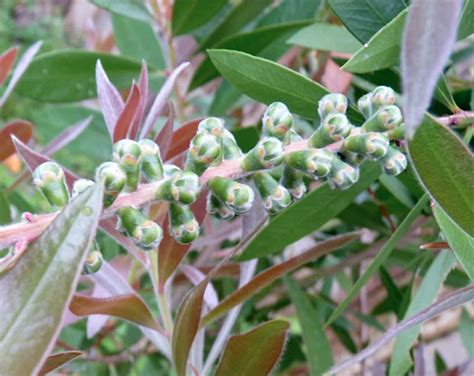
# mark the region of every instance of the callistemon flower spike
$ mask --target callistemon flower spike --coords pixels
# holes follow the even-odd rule
[[[280,184],[267,172],[260,171],[253,174],[252,178],[261,197],[264,208],[271,214],[277,214],[291,204],[291,196],[287,189]]]
[[[91,274],[95,273],[99,271],[103,263],[103,257],[97,242],[94,240],[92,248],[89,252],[84,263],[82,274],[88,275]]]
[[[310,148],[289,153],[285,157],[285,161],[286,165],[292,168],[303,172],[309,175],[311,178],[316,179],[324,177],[328,175],[332,167],[333,158],[333,154],[329,151],[325,149],[319,149]]]
[[[267,107],[262,118],[262,132],[264,136],[275,137],[282,141],[284,140],[286,135],[293,125],[293,117],[286,105],[280,102],[274,102]]]
[[[328,176],[328,181],[329,185],[333,188],[337,188],[341,190],[345,190],[351,187],[355,183],[356,183],[359,177],[359,169],[357,166],[355,167],[348,164],[339,159],[338,155],[333,155],[333,161],[331,170]]]
[[[386,174],[390,175],[394,175],[394,176],[399,174],[405,170],[407,166],[407,159],[405,155],[394,147],[389,145],[388,151],[385,155],[381,160],[381,164],[383,169]]]
[[[400,125],[393,129],[386,132],[387,137],[391,140],[401,140],[404,138],[405,132],[405,125],[406,124],[402,123]]]
[[[373,114],[361,127],[362,131],[369,132],[383,132],[392,130],[398,127],[402,123],[403,119],[402,114],[400,108],[394,105],[393,105],[383,107]]]
[[[62,209],[69,201],[69,193],[65,178],[64,172],[58,164],[54,162],[44,162],[35,169],[33,173],[33,182],[36,187],[43,195],[51,206],[55,209]]]
[[[345,114],[336,113],[329,115],[324,119],[319,127],[313,133],[308,140],[308,146],[316,148],[321,148],[326,146],[332,143],[342,140],[350,134],[352,126]]]
[[[281,179],[281,183],[290,193],[294,199],[301,199],[305,194],[307,189],[303,179],[303,173],[292,168],[285,165]]]
[[[328,94],[322,97],[318,103],[318,113],[322,123],[328,115],[338,113],[343,114],[346,112],[348,105],[347,98],[343,94],[334,93]]]
[[[226,129],[224,129],[222,135],[223,158],[225,160],[230,160],[237,159],[243,156],[244,153],[242,151],[239,146],[238,146],[234,136]]]
[[[245,171],[255,171],[274,168],[282,163],[284,156],[283,146],[281,141],[274,137],[266,137],[259,141],[255,147],[246,154],[241,163],[241,168]]]
[[[186,159],[185,168],[196,173],[196,174],[201,175],[209,167],[217,165],[221,163],[223,154],[222,149],[222,138],[218,137],[206,132],[200,132],[202,133],[197,133],[191,141]]]
[[[72,198],[76,197],[78,195],[83,192],[88,188],[94,185],[94,181],[87,179],[81,179],[83,178],[76,180],[73,185],[72,194]]]
[[[344,150],[361,154],[372,160],[377,160],[383,157],[387,152],[389,145],[389,140],[384,134],[375,132],[369,132],[348,137],[344,142],[343,147]]]
[[[157,248],[163,237],[163,233],[161,227],[156,223],[146,218],[144,214],[138,209],[131,207],[122,207],[117,210],[117,214],[119,218],[119,222],[118,227],[125,229],[126,233],[133,241],[136,246],[145,251],[148,251]]]
[[[219,199],[209,190],[206,203],[206,209],[208,213],[219,219],[225,220],[229,220],[235,217],[235,212],[228,206]]]
[[[393,89],[389,87],[385,86],[379,86],[371,92],[371,98],[370,96],[371,101],[372,111],[374,113],[381,108],[385,106],[393,105],[396,100],[396,95]]]
[[[373,114],[372,105],[372,93],[369,93],[364,95],[358,99],[357,105],[359,112],[361,112],[365,119],[369,119],[372,115]]]
[[[163,178],[164,174],[163,167],[163,163],[161,158],[159,146],[153,141],[148,139],[143,139],[138,142],[140,146],[141,150],[142,157],[141,166],[141,172],[147,181],[151,182],[159,180]]]
[[[125,173],[127,178],[125,190],[129,192],[135,191],[138,185],[140,178],[141,152],[141,147],[136,141],[128,139],[123,139],[114,144],[113,151],[113,161],[119,164]]]
[[[197,133],[207,133],[219,138],[221,137],[225,128],[224,127],[224,123],[222,119],[215,117],[210,117],[201,121],[198,126]]]
[[[191,204],[197,200],[201,192],[201,189],[198,176],[194,173],[190,171],[179,171],[170,177],[158,183],[157,189],[154,197],[158,200],[164,200],[172,202],[178,202],[187,205]]]
[[[193,214],[189,206],[184,205],[177,203],[170,203],[169,209],[169,213],[170,233],[176,241],[183,244],[187,244],[193,242],[199,235],[200,231],[200,227]]]
[[[209,190],[221,201],[237,214],[242,214],[248,211],[252,206],[254,199],[254,192],[249,186],[224,177],[213,177],[208,182]]]
[[[111,205],[122,190],[125,186],[127,179],[126,174],[118,164],[114,162],[103,162],[96,170],[96,181],[104,181],[104,206],[107,207]]]

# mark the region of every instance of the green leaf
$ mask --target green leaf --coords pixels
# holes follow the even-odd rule
[[[408,151],[414,167],[421,182],[427,191],[446,213],[455,222],[470,236],[474,236],[474,198],[472,188],[474,184],[474,158],[472,153],[460,139],[450,130],[436,121],[431,115],[425,115],[422,124],[417,131],[413,140],[408,142]]]
[[[353,286],[351,290],[339,305],[333,312],[327,321],[325,325],[326,326],[330,325],[347,307],[357,295],[362,287],[367,283],[372,276],[381,266],[388,257],[397,244],[410,228],[411,225],[418,216],[428,200],[427,196],[425,194],[418,202],[404,219],[397,229],[392,235],[366,269]]]
[[[332,190],[326,183],[322,185],[291,206],[273,219],[270,223],[259,232],[247,246],[239,257],[240,260],[246,260],[282,251],[284,247],[315,231],[350,205],[359,194],[367,189],[380,174],[380,167],[374,163],[365,163],[361,169],[360,178],[358,182],[347,191]]]
[[[11,214],[10,205],[6,196],[3,191],[0,191],[0,225],[2,225],[7,224],[11,222]]]
[[[51,350],[58,336],[62,318],[77,284],[87,252],[95,235],[102,207],[102,184],[96,184],[93,188],[89,189],[72,201],[29,247],[13,269],[0,276],[0,288],[3,300],[9,304],[0,304],[0,349],[0,374],[11,375],[28,375],[37,373]]]
[[[216,369],[215,376],[261,375],[271,374],[271,372],[281,355],[284,349],[287,333],[289,326],[288,322],[283,320],[273,320],[258,326],[245,334],[232,336],[229,340],[224,350],[221,360]]]
[[[301,22],[297,22],[267,26],[247,32],[235,35],[220,42],[215,47],[219,49],[242,51],[254,55],[258,55],[271,43],[281,37],[289,36],[289,35],[307,24],[306,20]],[[190,85],[190,90],[194,89],[202,85],[219,76],[219,73],[212,63],[210,58],[206,57],[194,74],[193,79]]]
[[[407,9],[400,13],[395,18],[385,25],[368,41],[366,45],[362,46],[352,58],[342,66],[342,69],[355,73],[364,73],[394,66],[398,64],[400,58],[401,38],[407,13]]]
[[[115,41],[121,54],[137,61],[145,60],[148,66],[164,69],[166,65],[163,53],[162,48],[155,32],[149,23],[123,16],[114,14],[112,17]]]
[[[474,238],[470,236],[464,231],[437,205],[436,205],[433,210],[435,217],[451,248],[454,252],[460,263],[463,267],[470,279],[474,282]]]
[[[265,26],[305,20],[310,21],[314,21],[315,15],[321,4],[321,0],[283,0],[280,4],[258,20],[256,27],[261,28],[259,27]]]
[[[23,96],[45,102],[69,102],[96,97],[95,69],[96,61],[100,59],[109,78],[117,87],[122,88],[130,86],[133,79],[137,78],[140,72],[141,65],[137,62],[116,56],[107,54],[77,50],[64,50],[43,54],[34,59],[26,72],[20,80],[16,88],[16,92]]]
[[[153,17],[149,13],[144,5],[142,0],[89,0],[94,4],[101,8],[105,9],[113,13],[138,20],[145,21],[152,21]]]
[[[333,363],[333,359],[331,347],[320,320],[318,313],[315,309],[305,293],[300,289],[294,279],[286,276],[285,282],[289,295],[296,311],[296,314],[301,325],[303,341],[307,350],[307,354],[306,358],[308,362],[311,376],[316,376],[322,375]]]
[[[363,43],[367,42],[374,34],[390,21],[405,8],[404,0],[329,0],[329,4],[334,12],[347,28],[357,39]]]
[[[175,0],[173,8],[172,29],[173,35],[179,35],[187,33],[203,25],[209,21],[227,4],[227,0],[215,0],[211,1],[207,0]]]
[[[221,116],[225,114],[228,109],[235,105],[238,100],[242,94],[239,90],[234,87],[231,83],[224,79],[220,85],[215,93],[214,97],[210,106],[208,110],[208,115],[213,116]]]
[[[288,41],[288,43],[308,48],[325,51],[330,51],[344,53],[354,53],[361,48],[361,43],[350,34],[345,28],[330,24],[320,23],[316,23],[301,30],[292,36]]]
[[[472,358],[474,356],[474,320],[470,316],[468,312],[463,308],[459,325],[459,331],[463,342],[466,349]]]
[[[379,270],[380,279],[383,285],[387,292],[387,302],[391,310],[398,316],[398,311],[400,307],[400,303],[403,299],[403,295],[398,287],[392,278],[388,270],[382,266],[381,266]]]
[[[421,284],[412,299],[405,314],[404,319],[411,317],[430,306],[436,298],[438,291],[441,287],[446,276],[455,263],[455,257],[450,251],[446,250],[439,254],[429,268],[423,279]],[[398,336],[392,353],[389,372],[389,376],[403,375],[408,371],[412,364],[409,351],[418,336],[421,329],[421,325],[417,325],[409,330],[405,331]]]
[[[474,17],[474,0],[466,0],[462,13],[461,12],[461,17],[458,29],[458,39],[460,40],[465,38],[473,33],[474,33],[474,24],[472,21]]]
[[[257,1],[251,0],[243,0],[231,10],[211,32],[199,46],[199,50],[203,50],[216,45],[219,42],[236,33],[244,26],[252,20],[264,10],[267,6],[271,4],[272,0],[261,0]]]

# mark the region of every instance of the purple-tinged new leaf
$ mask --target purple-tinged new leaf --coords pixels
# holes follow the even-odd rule
[[[40,371],[39,370],[39,375],[45,375],[53,371],[67,363],[72,360],[80,356],[84,355],[84,353],[80,351],[68,351],[64,352],[58,353],[51,355],[47,358]]]
[[[183,273],[190,281],[194,285],[198,284],[205,279],[206,275],[199,270],[191,265],[181,265],[180,268]],[[207,305],[210,309],[214,308],[218,303],[218,297],[216,292],[214,288],[210,282],[207,287],[204,295],[204,299]]]
[[[134,121],[137,116],[137,112],[139,108],[141,100],[141,96],[140,91],[136,83],[133,83],[129,96],[120,114],[114,127],[113,134],[113,141],[114,143],[122,139],[126,138],[128,134],[133,126]]]
[[[11,68],[13,65],[15,61],[19,48],[17,47],[12,47],[0,55],[0,85],[2,85],[5,80],[10,72]]]
[[[0,100],[0,108],[2,107],[15,87],[19,80],[30,64],[34,57],[37,53],[41,47],[43,42],[39,41],[33,45],[26,50],[19,61],[13,73],[9,83]]]
[[[6,124],[0,131],[0,161],[1,161],[7,158],[11,155],[15,153],[15,147],[12,140],[13,135],[20,140],[25,143],[29,141],[32,135],[33,129],[32,125],[30,122],[23,120],[15,120]]]
[[[188,149],[190,141],[195,135],[199,124],[202,118],[198,118],[190,121],[184,124],[179,128],[173,132],[173,135],[170,148],[166,154],[162,153],[163,160],[167,161],[179,155]]]
[[[436,1],[428,0],[413,0],[409,9],[402,42],[401,55],[401,67],[403,87],[403,106],[407,137],[411,139],[414,135],[430,103],[435,87],[444,67],[448,60],[456,38],[457,24],[463,1],[459,0],[440,0]]]
[[[46,145],[41,152],[45,155],[49,156],[57,152],[67,145],[81,134],[91,124],[93,117],[89,115],[89,117],[74,124],[68,127]]]
[[[147,66],[145,61],[142,62],[142,67],[138,82],[138,87],[141,95],[140,98],[140,102],[138,107],[136,116],[134,117],[132,125],[129,133],[128,138],[132,139],[136,139],[141,125],[143,121],[144,112],[147,104],[148,92],[148,71]]]
[[[173,104],[170,101],[168,107],[169,108],[168,113],[168,118],[165,124],[155,137],[155,141],[158,145],[160,149],[161,157],[165,157],[170,149],[172,144],[174,124],[174,119],[175,117]]]
[[[140,133],[140,138],[145,138],[146,136],[153,127],[167,102],[172,90],[176,80],[182,71],[190,65],[188,61],[178,66],[171,74],[163,85],[156,97],[145,120],[143,127]]]
[[[124,106],[124,103],[119,93],[115,87],[110,81],[105,72],[99,59],[96,66],[96,79],[97,91],[99,102],[103,116],[111,137],[113,136],[115,125]]]

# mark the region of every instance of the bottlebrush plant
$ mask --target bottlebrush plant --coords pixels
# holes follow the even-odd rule
[[[82,49],[54,49],[50,41],[33,43],[14,66],[19,47],[10,48],[0,55],[1,115],[6,124],[0,130],[0,258],[0,376],[54,373],[139,375],[158,374],[192,375],[344,374],[468,374],[473,370],[472,315],[474,260],[473,156],[470,146],[473,133],[472,86],[465,71],[472,40],[472,1],[435,2],[379,0],[367,5],[355,0],[211,1],[198,0],[93,2],[87,7],[80,2],[50,7],[67,13],[64,31],[78,27]],[[87,31],[78,26],[77,14],[89,16]],[[448,349],[436,346],[443,334],[450,333]],[[42,4],[32,4],[33,10],[49,12]],[[11,4],[12,14],[22,10]]]

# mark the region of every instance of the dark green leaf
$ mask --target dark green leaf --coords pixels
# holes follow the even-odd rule
[[[46,229],[39,238],[32,243],[13,269],[0,276],[0,286],[3,300],[9,304],[0,304],[0,348],[0,374],[11,375],[25,375],[36,374],[41,368],[57,338],[62,318],[74,291],[87,253],[95,234],[102,207],[102,185],[97,184],[71,202]]]
[[[7,224],[11,222],[11,214],[10,205],[5,195],[1,190],[0,193],[0,225],[2,225]]]
[[[257,27],[272,25],[296,21],[306,20],[310,21],[314,20],[316,12],[321,4],[321,0],[283,0],[280,4],[261,18],[257,23]]]
[[[113,13],[123,15],[123,16],[143,21],[150,21],[153,19],[147,10],[142,0],[89,0],[93,3],[99,7],[110,11]]]
[[[413,140],[408,142],[408,149],[411,160],[421,182],[427,191],[446,213],[470,236],[474,236],[474,196],[472,188],[474,184],[474,158],[471,152],[466,146],[451,130],[440,124],[430,115],[425,115],[422,124],[417,131]]]
[[[362,167],[359,181],[347,191],[332,190],[326,183],[308,194],[305,198],[289,207],[289,208],[277,216],[265,227],[257,234],[244,250],[239,258],[242,260],[247,260],[252,258],[265,256],[282,250],[286,246],[315,231],[322,226],[328,221],[336,216],[350,204],[361,192],[365,191],[380,174],[380,167],[375,163],[366,164]]]
[[[380,279],[387,292],[387,297],[390,308],[396,315],[400,306],[400,303],[403,299],[403,295],[398,287],[393,280],[388,270],[382,266],[381,266],[379,270]]]
[[[226,80],[224,79],[220,85],[215,93],[213,100],[208,110],[208,115],[213,116],[221,116],[225,114],[234,104],[235,106],[242,93]]]
[[[187,33],[206,23],[210,20],[227,4],[227,0],[215,0],[211,1],[207,0],[175,0],[173,8],[172,29],[173,35],[178,35]]]
[[[466,0],[461,16],[461,18],[458,30],[458,39],[463,39],[470,35],[474,32],[474,21],[473,23],[474,15],[474,0]]]

